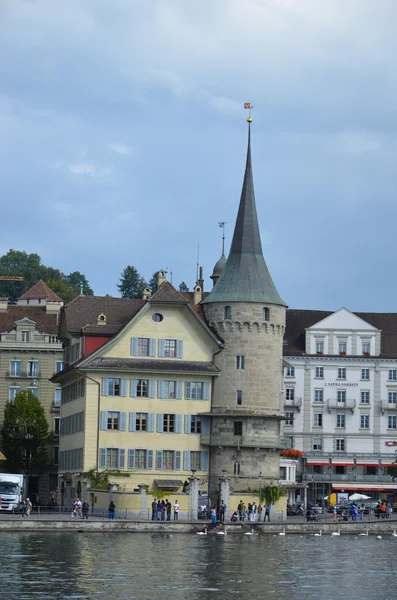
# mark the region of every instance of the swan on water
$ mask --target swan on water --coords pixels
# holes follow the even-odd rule
[[[279,536],[285,536],[286,534],[285,529],[284,527],[283,531],[278,533]]]
[[[365,533],[360,533],[359,536],[367,536],[369,535],[369,531],[370,530],[366,529]]]
[[[204,532],[200,531],[202,532],[196,532],[197,535],[207,535],[207,528],[205,528]]]
[[[219,535],[227,535],[227,534],[226,527],[224,531],[217,531],[216,534]]]
[[[397,537],[397,532],[394,530],[391,535],[394,537]]]
[[[332,532],[331,535],[334,536],[340,536],[340,530],[336,531],[338,532]]]
[[[322,533],[322,530],[320,529],[319,533],[314,533],[314,536],[319,537],[321,537]]]
[[[256,534],[255,534],[254,529],[250,529],[252,530],[249,532],[245,532],[244,535],[251,535],[249,536],[254,535],[258,535]]]

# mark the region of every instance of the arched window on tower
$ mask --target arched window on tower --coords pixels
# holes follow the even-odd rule
[[[263,308],[263,320],[265,321],[269,321],[270,319],[270,311],[268,307],[264,307],[266,308]]]
[[[224,309],[224,319],[226,320],[230,320],[232,319],[232,315],[231,308],[230,306],[225,306]]]

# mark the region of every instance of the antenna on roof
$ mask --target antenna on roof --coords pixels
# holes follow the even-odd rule
[[[199,262],[200,246],[198,241],[197,248],[197,255],[196,272],[196,281],[198,281],[199,275]]]
[[[173,276],[172,268],[171,266],[170,273],[170,282],[172,286],[172,282]]]
[[[225,236],[225,225],[228,223],[221,221],[223,222],[219,222],[219,227],[222,228],[222,255],[224,255]]]

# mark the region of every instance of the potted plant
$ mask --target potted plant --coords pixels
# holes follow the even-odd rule
[[[340,355],[342,356],[346,355],[346,351],[340,351]]]
[[[364,354],[363,352],[364,356],[370,356],[370,352],[364,352]]]

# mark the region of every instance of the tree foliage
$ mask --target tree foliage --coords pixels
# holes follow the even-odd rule
[[[24,251],[20,251],[11,249],[4,255],[0,257],[0,275],[19,276],[25,277],[22,282],[12,281],[0,281],[0,296],[4,296],[9,298],[13,302],[41,279],[56,293],[60,296],[65,304],[80,294],[80,283],[83,283],[83,295],[92,295],[93,291],[84,275],[77,271],[71,273],[67,276],[59,270],[50,266],[46,266],[41,263],[41,259],[39,255],[34,253],[30,254]]]
[[[94,468],[82,473],[83,478],[87,479],[90,483],[92,489],[109,489],[110,483],[110,477],[129,477],[129,473],[119,470],[113,470],[107,469],[100,471],[96,471]]]
[[[150,288],[152,296],[158,289],[158,271],[154,272],[148,283],[148,287]]]
[[[189,292],[189,289],[185,281],[182,281],[179,286],[179,291],[184,292]]]
[[[143,291],[147,284],[145,280],[139,273],[137,269],[133,266],[128,266],[121,272],[120,282],[117,286],[122,298],[138,299],[142,298]]]
[[[47,463],[47,447],[49,440],[48,424],[45,415],[44,409],[39,400],[31,391],[27,390],[16,394],[13,402],[8,403],[5,408],[3,424],[1,428],[2,448],[7,460],[6,466],[9,471],[30,475],[42,472]]]

